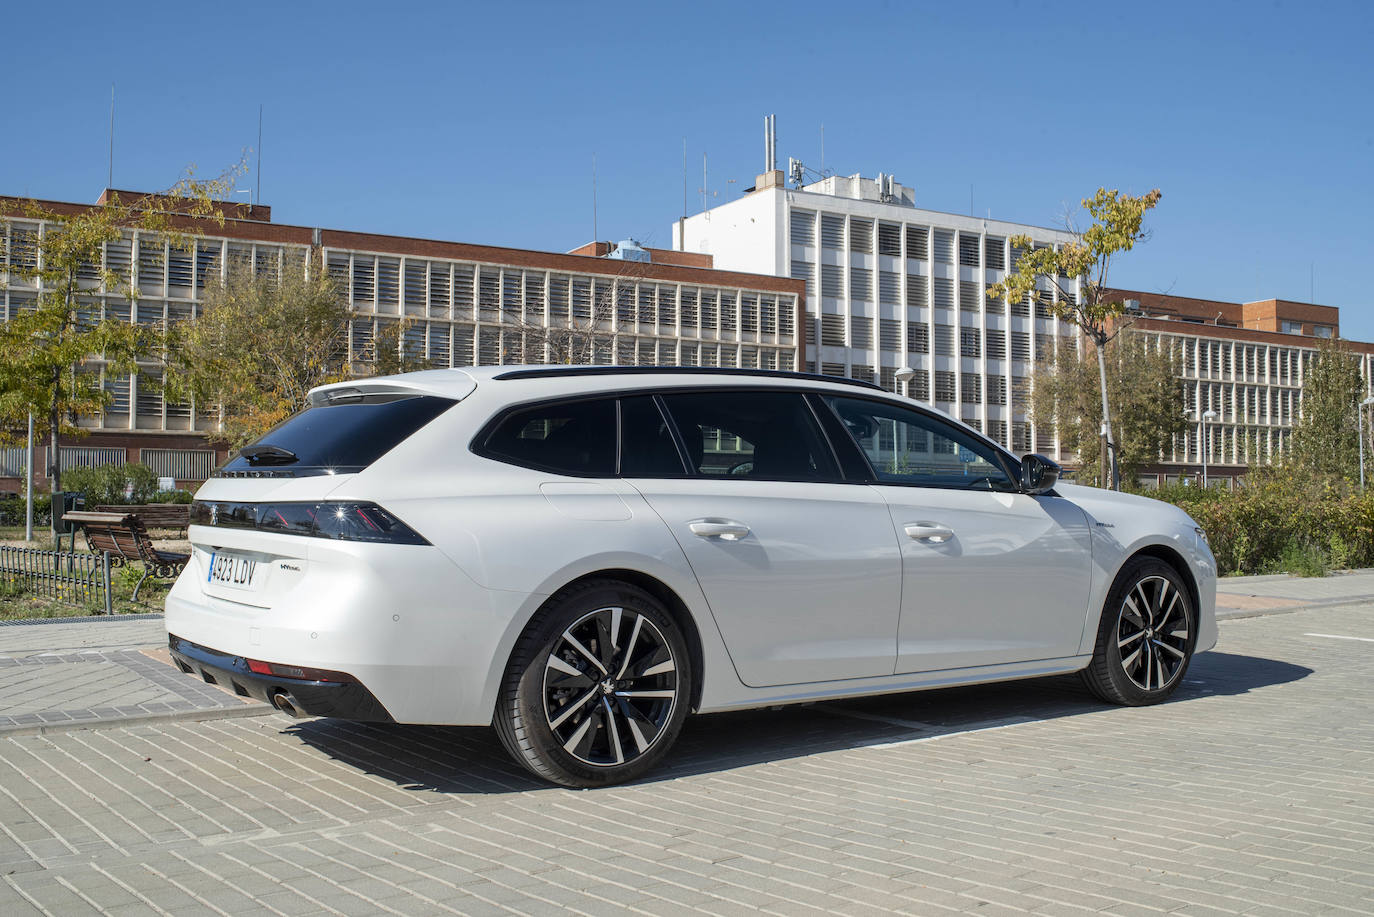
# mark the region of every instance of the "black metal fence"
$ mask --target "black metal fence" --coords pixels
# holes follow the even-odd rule
[[[105,614],[112,614],[110,561],[108,553],[97,554],[41,550],[21,547],[0,546],[0,582],[28,593],[55,599],[69,604],[102,606]]]

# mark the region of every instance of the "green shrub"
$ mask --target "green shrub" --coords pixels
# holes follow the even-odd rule
[[[122,587],[123,591],[131,593],[145,573],[141,564],[126,563],[112,571],[112,579],[116,585]]]
[[[1374,495],[1364,494],[1329,483],[1308,481],[1280,471],[1251,475],[1245,486],[1232,490],[1174,486],[1160,489],[1152,495],[1182,507],[1206,530],[1221,574],[1294,571],[1303,575],[1322,575],[1328,567],[1343,568],[1374,566]]]
[[[1320,546],[1309,540],[1295,538],[1286,543],[1279,561],[1279,571],[1305,577],[1318,577],[1327,575],[1329,568],[1326,556]]]
[[[26,511],[26,500],[21,493],[0,497],[0,525],[13,526],[24,526]],[[34,494],[34,515],[33,520],[35,526],[49,526],[50,520],[51,496],[44,494]]]
[[[105,465],[94,468],[74,468],[63,471],[62,486],[64,490],[85,493],[87,506],[127,504],[139,504],[151,502],[158,491],[156,474],[144,464],[125,464],[121,465]]]

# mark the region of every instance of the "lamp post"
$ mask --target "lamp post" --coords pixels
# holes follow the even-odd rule
[[[1216,420],[1218,416],[1216,412],[1210,409],[1201,414],[1199,422],[1200,433],[1199,444],[1202,472],[1202,487],[1206,488],[1208,484],[1207,462],[1208,446],[1207,424]]]
[[[25,456],[26,494],[25,526],[26,530],[25,541],[30,543],[33,539],[33,473],[34,449],[33,439],[34,431],[33,415],[30,410],[27,421],[27,435]]]
[[[903,387],[903,396],[909,398],[909,382],[916,374],[916,370],[908,366],[903,366],[896,370],[894,376],[896,381],[900,382]]]
[[[1359,459],[1360,489],[1362,493],[1365,488],[1365,474],[1363,426],[1365,411],[1369,406],[1374,405],[1374,395],[1367,397],[1360,403],[1357,421],[1357,434],[1359,438]]]

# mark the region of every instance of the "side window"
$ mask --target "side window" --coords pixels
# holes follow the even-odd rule
[[[831,481],[839,478],[830,450],[801,393],[746,391],[732,390],[664,395],[663,400],[685,441],[693,474],[766,480]]]
[[[614,398],[539,405],[514,411],[502,418],[483,443],[480,452],[491,457],[518,464],[572,475],[609,477],[615,474],[616,446],[616,411]]]
[[[685,473],[682,460],[667,423],[651,395],[621,398],[621,430],[620,475],[624,477],[680,477]]]
[[[1013,491],[1018,488],[1004,467],[993,447],[960,429],[923,413],[879,402],[826,395],[825,400],[843,423],[866,456],[879,482],[953,488]]]

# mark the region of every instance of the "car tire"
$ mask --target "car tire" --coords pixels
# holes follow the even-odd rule
[[[613,579],[586,581],[559,591],[537,612],[515,646],[500,688],[493,724],[507,751],[536,775],[569,787],[598,787],[632,780],[651,770],[669,750],[681,730],[690,704],[693,673],[687,644],[676,621],[657,599],[640,588]]]
[[[1109,592],[1102,612],[1092,662],[1080,673],[1084,682],[1101,700],[1120,705],[1141,706],[1158,703],[1168,698],[1183,680],[1192,657],[1197,637],[1197,615],[1191,595],[1179,573],[1167,563],[1154,557],[1137,557],[1125,565]]]

